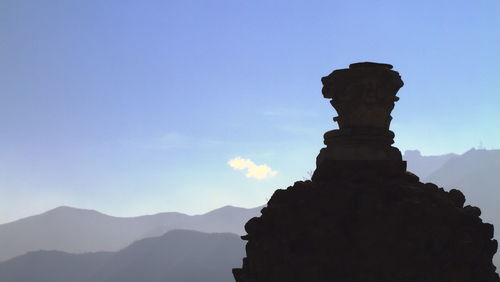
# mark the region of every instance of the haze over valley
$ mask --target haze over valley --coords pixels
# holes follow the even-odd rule
[[[174,281],[200,281],[201,277],[206,277],[207,282],[231,281],[230,269],[238,266],[244,255],[244,241],[237,236],[246,234],[242,226],[252,217],[259,216],[262,206],[250,209],[226,206],[207,213],[193,216],[173,212],[127,218],[109,216],[96,211],[67,207],[59,207],[41,214],[0,225],[0,281],[18,282],[64,282],[69,280],[73,282],[117,282],[136,281],[138,273],[142,273],[141,281],[164,281],[168,278],[176,277]],[[408,170],[416,173],[425,182],[432,182],[447,189],[460,189],[466,196],[467,204],[481,207],[483,220],[500,227],[500,211],[498,203],[500,196],[500,150],[472,149],[461,155],[453,154],[434,156],[423,156],[417,151],[405,151],[404,158],[408,163]],[[498,254],[493,261],[498,267],[500,263]],[[494,237],[499,238],[497,230]]]

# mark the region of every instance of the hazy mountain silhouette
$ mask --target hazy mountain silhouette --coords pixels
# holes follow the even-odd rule
[[[403,155],[403,159],[407,161],[407,170],[415,174],[421,178],[424,179],[432,173],[438,169],[449,160],[459,155],[453,153],[441,155],[431,156],[422,156],[419,150],[406,150]]]
[[[494,224],[495,228],[495,239],[500,240],[500,150],[481,150],[472,149],[461,155],[450,159],[438,169],[427,177],[424,181],[435,183],[448,189],[458,189],[462,191],[466,198],[466,204],[480,207],[482,213],[482,217],[485,222]],[[500,256],[497,254],[494,259],[495,265],[500,268]]]
[[[86,210],[67,207],[60,207],[39,215],[33,216],[9,223],[0,225],[0,262],[18,256],[30,251],[45,250],[55,250],[73,253],[78,253],[102,251],[117,251],[140,239],[150,237],[159,236],[171,230],[178,229],[186,229],[207,232],[226,232],[240,234],[244,234],[243,225],[251,218],[258,215],[261,208],[247,209],[227,206],[201,215],[191,216],[179,213],[172,212],[153,215],[126,218],[109,216],[92,210]]]
[[[0,281],[7,282],[59,282],[65,282],[69,281],[74,282],[81,282],[88,281],[90,275],[97,272],[102,266],[106,262],[112,257],[113,253],[102,252],[77,255],[56,251],[37,251],[0,263]]]
[[[200,282],[225,282],[233,281],[231,269],[239,264],[244,254],[244,243],[237,235],[228,233],[215,233],[211,234],[185,230],[173,230],[160,237],[143,239],[116,253],[103,253],[71,254],[53,251],[43,251],[31,252],[22,256],[0,263],[0,281],[7,282],[148,282]]]
[[[226,232],[244,234],[243,226],[248,219],[260,215],[260,208],[248,209],[227,206],[201,215],[191,216],[175,212],[144,216],[125,218],[109,216],[95,211],[64,207],[60,207],[39,215],[0,225],[0,261],[15,257],[30,251],[47,250],[56,250],[74,253],[105,251],[117,251],[142,238],[158,236],[175,229],[187,229],[208,232]],[[449,190],[453,188],[459,189],[465,194],[468,204],[479,206],[483,212],[482,219],[495,225],[496,240],[500,238],[500,164],[500,150],[471,150],[461,155],[450,154],[439,156],[421,156],[418,151],[405,152],[405,157],[408,162],[408,170],[417,174],[426,182],[433,182]],[[28,259],[36,261],[37,256],[46,258],[47,263],[61,261],[58,265],[69,275],[81,277],[79,273],[90,273],[91,269],[106,259],[107,253],[97,253],[88,261],[90,254],[75,257],[71,255],[58,252],[36,252],[8,262],[18,265],[29,263]],[[40,269],[33,268],[33,272],[51,268],[39,262]],[[80,268],[73,269],[63,263],[74,265],[80,264]],[[494,262],[500,267],[500,256],[496,255]],[[426,172],[431,168],[437,168],[431,173]],[[56,281],[48,275],[47,281]],[[428,173],[429,177],[421,177]],[[75,282],[78,280],[65,280]],[[15,268],[9,268],[11,272]]]

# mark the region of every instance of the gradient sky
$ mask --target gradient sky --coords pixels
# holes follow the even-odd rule
[[[0,223],[41,212],[62,205],[93,209],[117,216],[140,215],[173,210],[196,215],[224,205],[252,207],[265,203],[275,189],[284,188],[305,177],[315,168],[315,158],[321,147],[323,132],[337,127],[331,120],[335,114],[328,101],[322,98],[320,78],[353,62],[373,61],[393,64],[406,84],[397,94],[401,98],[393,112],[392,130],[396,132],[396,146],[402,150],[419,149],[424,154],[462,153],[482,142],[486,148],[500,148],[500,1],[451,1],[435,0],[413,1],[371,1],[168,0],[59,0],[0,0]],[[265,163],[271,171],[265,180],[244,176],[253,165],[258,171]],[[227,163],[237,157],[246,170],[234,170]]]

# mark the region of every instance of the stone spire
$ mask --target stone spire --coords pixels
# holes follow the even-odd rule
[[[397,100],[396,93],[404,85],[399,75],[390,65],[373,63],[356,63],[345,69],[337,70],[322,79],[324,97],[329,98],[338,115],[334,120],[338,122],[339,129],[325,133],[325,146],[317,157],[317,167],[311,181],[299,181],[286,189],[277,189],[259,217],[254,217],[246,223],[245,228],[248,234],[241,237],[248,241],[242,267],[232,270],[237,282],[469,282],[500,282],[491,259],[499,246],[493,238],[493,225],[482,222],[480,208],[464,205],[465,197],[458,189],[447,191],[431,183],[421,183],[416,175],[406,171],[406,163],[402,160],[400,151],[392,146],[394,135],[389,129],[391,118],[390,114]]]
[[[339,129],[326,132],[324,136],[324,144],[328,146],[321,151],[317,158],[317,170],[313,177],[318,180],[322,178],[335,177],[340,170],[347,169],[356,169],[362,167],[368,167],[379,172],[397,174],[406,171],[406,164],[402,159],[401,153],[397,148],[392,147],[394,134],[389,128],[392,118],[390,114],[394,107],[395,102],[400,99],[395,95],[404,84],[398,72],[391,70],[393,65],[367,62],[350,65],[348,69],[335,70],[328,76],[322,78],[323,87],[322,92],[325,98],[331,99],[330,103],[339,115],[333,119],[339,124]]]

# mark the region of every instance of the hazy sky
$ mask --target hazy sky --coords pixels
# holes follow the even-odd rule
[[[500,1],[451,1],[435,0],[413,1],[369,1],[169,0],[65,0],[0,0],[0,223],[65,205],[93,209],[120,216],[172,211],[201,213],[227,204],[252,207],[265,203],[275,189],[284,188],[307,176],[322,145],[323,132],[337,127],[331,120],[335,114],[328,101],[322,98],[320,78],[353,62],[368,61],[392,63],[406,84],[399,92],[392,127],[396,134],[396,144],[401,150],[420,149],[424,154],[461,153],[482,142],[486,148],[500,148]]]

